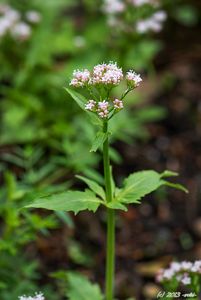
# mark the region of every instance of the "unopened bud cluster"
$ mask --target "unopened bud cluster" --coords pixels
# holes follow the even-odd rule
[[[112,110],[116,110],[117,111],[123,109],[124,105],[123,106],[123,101],[118,99],[115,99],[112,103],[111,105],[108,100],[107,102],[106,100],[97,102],[93,100],[89,100],[85,105],[85,109],[92,112],[96,112],[100,118],[105,119],[103,118],[108,118],[109,114]]]
[[[119,85],[124,79],[127,84],[127,89],[126,94],[137,87],[138,87],[142,79],[140,75],[131,70],[124,75],[122,69],[117,66],[117,63],[111,62],[107,64],[105,63],[96,65],[91,72],[87,69],[79,70],[75,70],[73,73],[73,77],[70,82],[70,85],[74,87],[83,87],[87,88],[91,95],[94,95],[94,99],[90,99],[85,105],[86,110],[97,114],[101,119],[105,119],[109,118],[110,114],[112,115],[123,109],[124,105],[123,103],[124,93],[120,99],[111,99],[110,95],[111,89]],[[100,95],[103,88],[106,92],[106,96]],[[99,95],[98,100],[95,96]]]
[[[156,280],[161,283],[170,282],[175,279],[178,283],[180,283],[184,285],[190,285],[192,282],[192,277],[196,275],[201,277],[201,260],[198,260],[193,263],[188,261],[178,262],[172,262],[169,267],[170,268],[165,269],[161,269],[158,273],[156,277]]]

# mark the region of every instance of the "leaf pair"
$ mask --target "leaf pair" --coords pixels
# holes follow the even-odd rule
[[[89,188],[84,191],[69,191],[52,195],[46,197],[42,197],[38,199],[33,203],[26,206],[27,207],[42,208],[59,211],[72,211],[76,214],[81,211],[85,210],[89,210],[95,212],[101,204],[107,207],[112,209],[116,209],[127,210],[126,204],[136,203],[140,203],[141,199],[145,196],[156,190],[162,186],[168,186],[187,192],[187,191],[182,185],[173,183],[165,180],[164,178],[172,176],[177,176],[177,173],[166,171],[161,174],[156,172],[152,170],[143,171],[134,173],[130,175],[124,180],[123,187],[120,189],[116,188],[113,183],[113,199],[111,202],[107,203],[104,189],[100,185],[94,181],[85,177],[81,176],[76,176],[87,184]]]
[[[110,204],[110,207],[114,209],[120,209],[127,210],[125,205],[133,203],[140,203],[141,199],[145,196],[156,190],[160,187],[164,185],[168,186],[187,192],[187,191],[182,185],[173,183],[168,181],[164,180],[165,177],[176,176],[179,174],[170,171],[166,171],[161,174],[156,172],[152,170],[148,170],[146,171],[142,171],[131,174],[125,179],[123,184],[123,188],[117,190],[113,200]]]

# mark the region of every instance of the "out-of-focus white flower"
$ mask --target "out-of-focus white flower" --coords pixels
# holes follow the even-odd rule
[[[177,272],[181,270],[181,264],[177,262],[173,262],[170,264],[170,268],[174,271]]]
[[[26,296],[24,295],[25,296],[21,296],[20,295],[19,300],[45,300],[45,298],[42,293],[36,293],[35,296],[31,297],[33,296]]]
[[[136,6],[141,6],[145,4],[151,4],[154,2],[151,0],[132,0],[133,4]]]
[[[180,281],[185,285],[187,285],[191,284],[191,278],[187,275],[189,274],[185,274],[181,279]]]
[[[11,31],[13,36],[18,39],[23,40],[24,40],[28,39],[31,34],[31,28],[28,24],[24,22],[20,22],[20,23],[15,24]]]
[[[159,11],[153,14],[155,15],[152,16],[156,21],[161,22],[165,21],[167,19],[167,15],[165,11],[161,10],[162,11]]]
[[[187,261],[183,261],[181,264],[181,269],[184,270],[189,270],[190,271],[193,265],[192,263]]]
[[[105,0],[105,2],[103,8],[104,11],[109,14],[114,14],[123,12],[125,8],[125,3],[124,5],[123,1],[119,0]]]
[[[187,285],[191,284],[191,277],[192,273],[197,273],[198,276],[200,276],[201,272],[201,260],[198,260],[193,263],[188,261],[179,262],[175,262],[171,263],[169,268],[167,269],[161,269],[156,276],[156,280],[159,282],[168,281],[166,280],[170,281],[174,278],[176,278],[177,281],[185,285]]]
[[[140,83],[142,80],[141,76],[132,70],[131,70],[127,72],[126,77],[127,82],[129,86],[136,87],[138,87]]]
[[[175,274],[175,272],[171,269],[166,269],[165,271],[164,269],[163,278],[166,279],[171,279]]]
[[[85,109],[91,111],[93,111],[94,110],[96,105],[96,101],[92,100],[89,100],[85,105]]]
[[[31,10],[33,11],[28,11],[25,16],[26,16],[26,18],[29,22],[34,23],[39,23],[41,21],[41,17],[40,13],[36,12],[38,11]]]
[[[82,87],[88,83],[90,79],[90,74],[89,70],[85,69],[83,70],[75,70],[73,73],[73,77],[70,83],[70,85],[74,86],[75,87]]]
[[[162,29],[163,22],[166,20],[167,16],[167,14],[163,11],[162,10],[153,14],[150,18],[143,20],[138,21],[136,24],[136,29],[138,33],[145,33],[149,31],[158,32],[160,32]]]
[[[3,18],[0,18],[0,37],[5,35],[9,29],[11,25],[9,19],[8,21],[5,17],[1,17]]]
[[[10,21],[11,24],[12,22],[12,24],[19,21],[21,17],[20,13],[17,11],[13,9],[8,9],[10,10],[7,10],[4,16],[4,17]]]
[[[138,33],[145,33],[149,31],[152,31],[157,32],[161,31],[162,27],[161,23],[157,22],[155,19],[151,18],[150,19],[138,21],[136,24],[136,29]]]
[[[123,101],[118,99],[116,99],[113,101],[114,107],[114,108],[118,110],[123,109],[124,105],[123,106]]]

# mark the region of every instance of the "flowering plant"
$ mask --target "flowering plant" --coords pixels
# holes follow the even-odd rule
[[[156,277],[157,282],[161,283],[166,291],[176,291],[178,287],[184,287],[184,286],[188,288],[197,295],[199,294],[201,287],[201,260],[198,260],[194,262],[193,263],[188,261],[178,262],[172,262],[169,267],[170,268],[158,270],[159,271]]]
[[[85,88],[88,92],[91,99],[87,98],[70,88],[66,88],[66,90],[83,110],[89,114],[93,121],[99,128],[90,151],[97,151],[100,147],[103,152],[103,158],[104,176],[105,182],[104,187],[89,178],[78,176],[77,177],[85,182],[88,188],[83,191],[75,191],[71,190],[54,195],[50,195],[37,199],[26,207],[43,208],[53,210],[73,211],[76,215],[79,211],[88,210],[95,212],[99,206],[103,206],[107,212],[107,218],[106,281],[106,300],[114,300],[114,281],[115,259],[115,210],[127,210],[127,205],[134,203],[139,204],[142,198],[162,186],[168,186],[180,189],[186,192],[185,188],[179,184],[172,183],[166,180],[166,177],[178,175],[175,172],[167,171],[160,173],[150,170],[132,173],[125,179],[121,188],[116,186],[112,175],[112,169],[110,165],[109,146],[109,138],[111,133],[109,126],[110,121],[116,114],[122,110],[125,104],[124,101],[126,95],[138,87],[142,80],[140,75],[131,70],[124,75],[122,69],[118,67],[116,63],[111,62],[102,64],[96,65],[91,72],[87,69],[74,71],[70,86],[77,88]],[[122,83],[124,80],[126,84],[126,88],[119,98],[113,98],[112,93],[113,89]]]

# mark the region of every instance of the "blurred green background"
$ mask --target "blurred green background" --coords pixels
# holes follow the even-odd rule
[[[104,272],[105,216],[101,210],[96,216],[84,212],[78,216],[62,213],[48,213],[40,210],[26,211],[18,209],[37,196],[54,191],[61,191],[70,187],[82,187],[73,175],[82,173],[102,183],[103,178],[99,174],[102,170],[100,153],[88,153],[96,130],[63,89],[68,83],[74,68],[90,68],[97,63],[115,61],[126,71],[132,68],[141,73],[144,81],[142,87],[128,97],[126,108],[111,123],[112,139],[110,154],[113,162],[116,181],[120,183],[123,176],[134,170],[154,168],[158,171],[168,168],[181,174],[181,181],[190,189],[190,194],[185,196],[179,192],[162,190],[143,203],[140,207],[134,207],[127,213],[121,213],[118,218],[117,239],[117,295],[121,300],[133,295],[138,299],[154,299],[156,292],[160,287],[154,281],[155,272],[174,258],[191,260],[201,258],[200,178],[201,158],[200,154],[201,120],[199,71],[200,53],[200,5],[197,1],[167,0],[139,5],[134,2],[121,1],[125,9],[118,11],[115,1],[69,0],[16,0],[0,1],[0,110],[1,114],[0,135],[0,276],[0,300],[16,300],[21,294],[29,294],[41,289],[49,300],[65,299],[66,294],[65,271],[72,270],[80,271],[103,285]]]

